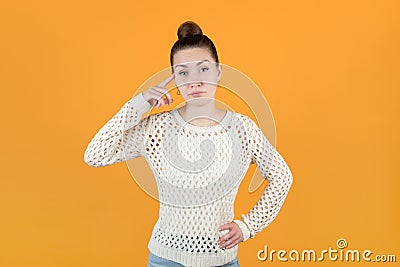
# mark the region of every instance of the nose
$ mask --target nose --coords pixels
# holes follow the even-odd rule
[[[199,81],[195,81],[190,83],[190,88],[195,88],[201,86],[201,82]]]

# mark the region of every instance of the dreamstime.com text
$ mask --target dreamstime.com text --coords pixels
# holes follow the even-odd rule
[[[283,250],[268,250],[268,246],[266,244],[263,250],[259,250],[257,253],[258,260],[263,261],[278,261],[285,262],[289,261],[298,262],[319,262],[327,260],[334,262],[338,261],[345,262],[396,262],[396,255],[390,254],[386,255],[382,255],[375,254],[370,250],[346,249],[348,245],[346,239],[339,238],[336,243],[337,249],[330,247],[328,249],[322,250],[319,253],[312,249],[303,250],[301,251],[293,249],[289,251]]]

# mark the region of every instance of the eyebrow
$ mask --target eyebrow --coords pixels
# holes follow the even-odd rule
[[[196,66],[197,66],[205,62],[209,62],[209,60],[203,60],[201,61],[197,63],[196,62]],[[173,66],[176,68],[177,67],[184,67],[188,68],[188,66],[186,65],[181,64]]]

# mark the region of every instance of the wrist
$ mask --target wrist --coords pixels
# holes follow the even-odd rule
[[[241,220],[247,227],[250,232],[250,238],[254,238],[255,234],[255,232],[251,226],[248,220],[248,219],[245,214],[242,214],[241,216]]]
[[[136,110],[141,114],[145,113],[146,112],[151,108],[151,104],[144,98],[143,93],[144,92],[141,92],[131,99],[131,103],[130,104],[131,106],[135,106]]]
[[[242,232],[243,236],[243,241],[241,242],[245,242],[250,236],[250,231],[245,223],[241,220],[234,220],[234,221],[239,227]]]

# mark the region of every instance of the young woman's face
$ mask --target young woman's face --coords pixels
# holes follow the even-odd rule
[[[174,80],[183,98],[191,104],[200,105],[213,100],[215,96],[216,87],[222,72],[221,66],[215,62],[208,50],[203,48],[189,48],[187,49],[181,50],[175,53],[173,60],[174,64],[173,68],[174,72]]]

